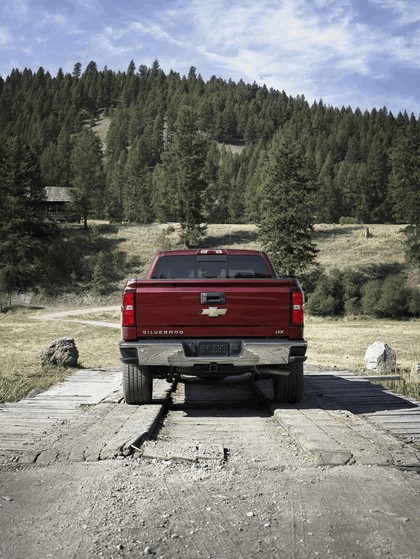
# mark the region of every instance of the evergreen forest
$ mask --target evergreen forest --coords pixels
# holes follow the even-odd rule
[[[262,226],[266,233],[280,226],[278,216],[269,212],[285,196],[285,188],[275,189],[276,168],[293,158],[299,162],[299,177],[282,208],[282,216],[298,212],[308,234],[315,223],[400,223],[406,225],[407,262],[420,264],[420,118],[404,111],[394,115],[384,107],[365,112],[356,107],[334,107],[325,105],[322,100],[309,104],[303,96],[291,97],[284,92],[258,85],[224,80],[214,76],[205,82],[193,66],[186,77],[172,71],[166,74],[157,60],[149,67],[131,62],[125,72],[99,69],[93,60],[84,68],[77,62],[71,74],[60,69],[54,77],[41,67],[36,71],[15,69],[4,79],[0,77],[0,199],[1,209],[0,254],[2,261],[0,283],[3,290],[19,289],[42,280],[45,269],[42,258],[51,259],[51,249],[41,252],[47,238],[51,247],[60,240],[57,226],[44,223],[34,208],[39,207],[45,186],[72,187],[73,205],[87,228],[88,218],[103,219],[120,223],[181,222],[186,244],[199,240],[207,223],[254,223]],[[111,119],[106,137],[102,143],[92,129],[103,118]],[[306,249],[295,251],[312,266],[315,247],[307,240]],[[291,146],[288,153],[274,161],[272,155]],[[19,239],[19,258],[13,245],[13,235]],[[287,270],[294,272],[294,264],[289,262]]]

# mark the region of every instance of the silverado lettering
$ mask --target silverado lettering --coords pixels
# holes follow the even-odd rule
[[[154,331],[148,330],[143,330],[142,333],[144,335],[182,335],[184,331],[180,330],[152,330]]]
[[[248,372],[255,376],[262,375],[272,377],[275,401],[298,402],[303,395],[303,363],[306,358],[307,343],[304,339],[304,297],[297,278],[278,278],[268,257],[264,252],[253,250],[219,249],[175,250],[158,253],[155,258],[145,279],[132,279],[127,282],[122,299],[122,339],[120,349],[123,366],[123,390],[127,404],[146,404],[152,401],[153,378],[175,379],[181,375],[193,375],[202,378],[218,378]]]

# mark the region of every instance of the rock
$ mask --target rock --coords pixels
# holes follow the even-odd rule
[[[41,351],[41,355],[40,357],[42,366],[49,365],[68,367],[76,367],[78,362],[79,353],[76,347],[74,338],[68,337],[55,340],[48,346]]]
[[[45,391],[41,388],[38,387],[33,389],[26,395],[26,398],[34,398],[39,394]]]
[[[374,370],[383,373],[394,372],[396,368],[396,354],[385,342],[377,341],[367,348],[364,359],[366,368],[369,370]]]

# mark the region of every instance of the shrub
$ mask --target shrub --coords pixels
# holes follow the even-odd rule
[[[370,280],[363,284],[363,276],[350,268],[342,272],[335,270],[329,275],[322,274],[308,299],[307,309],[311,314],[325,316],[356,315],[362,313],[379,318],[401,319],[410,316],[420,316],[420,291],[416,288],[409,288],[406,278],[403,274],[393,274],[382,280],[378,279]]]
[[[321,277],[325,276],[325,272],[319,263],[315,263],[315,264],[299,275],[299,280],[302,286],[303,292],[304,290],[306,300],[308,300],[309,296],[315,289]]]
[[[360,301],[360,297],[351,297],[353,298],[346,299],[344,303],[344,313],[346,316],[350,316],[359,315],[361,311]]]
[[[348,216],[343,216],[339,218],[339,224],[343,225],[350,224],[348,225],[355,224],[359,224],[360,222],[356,217]]]
[[[381,292],[381,284],[380,280],[371,280],[364,285],[362,289],[361,308],[363,313],[375,316],[379,316],[380,312],[379,304]]]
[[[408,310],[411,315],[415,317],[419,317],[420,315],[420,289],[416,288],[412,288],[409,292],[408,297]]]
[[[410,312],[409,306],[411,290],[408,288],[405,277],[400,274],[387,277],[384,281],[376,280],[370,281],[366,283],[362,290],[363,294],[361,302],[362,309],[365,314],[373,315],[378,318],[385,318],[400,319],[408,316]],[[415,310],[415,301],[413,304],[413,310]]]
[[[379,303],[380,312],[382,317],[397,319],[405,317],[408,315],[408,290],[404,276],[400,275],[394,275],[385,279],[381,286],[381,295]]]
[[[348,269],[343,272],[341,280],[342,282],[344,309],[345,315],[355,315],[360,313],[360,301],[362,280],[360,274],[351,269]]]
[[[109,282],[107,276],[106,258],[104,253],[100,252],[97,256],[95,260],[95,264],[93,268],[91,283],[91,286],[94,291],[99,294],[105,294],[110,289]]]
[[[344,310],[343,291],[340,272],[338,270],[334,270],[332,274],[328,276],[326,275],[321,276],[314,291],[310,296],[308,302],[308,309],[311,314],[325,316],[329,316],[342,315]]]

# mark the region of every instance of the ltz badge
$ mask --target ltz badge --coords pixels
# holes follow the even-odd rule
[[[226,315],[228,309],[224,308],[212,307],[207,308],[209,309],[202,309],[200,313],[202,315],[206,315],[212,318],[216,318],[222,315]]]

